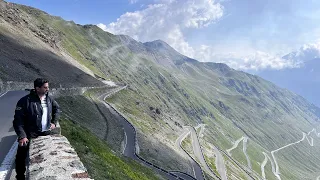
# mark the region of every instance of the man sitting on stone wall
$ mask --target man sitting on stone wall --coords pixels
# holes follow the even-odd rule
[[[58,118],[60,111],[59,106],[55,100],[48,96],[49,87],[49,83],[46,79],[39,78],[34,81],[34,89],[31,90],[29,95],[22,97],[18,102],[16,108],[13,122],[13,126],[18,137],[19,146],[17,151],[15,163],[16,165],[16,180],[25,180],[26,162],[29,150],[29,140],[36,137],[41,136],[49,135],[51,130],[55,128]]]

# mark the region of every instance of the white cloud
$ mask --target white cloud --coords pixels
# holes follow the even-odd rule
[[[98,26],[98,27],[105,31],[107,31],[107,26],[104,24],[100,23],[96,25]]]
[[[138,0],[129,0],[130,4],[134,4],[138,2]]]
[[[211,61],[224,63],[228,65],[233,68],[240,70],[257,70],[255,71],[266,69],[275,69],[292,68],[296,68],[300,66],[300,62],[294,59],[285,59],[281,57],[274,56],[270,54],[260,51],[256,51],[248,55],[243,56],[239,56],[239,54],[237,53],[232,53],[232,52],[227,54],[223,53],[217,53],[215,52],[220,52],[213,47],[203,45],[196,51],[196,55],[197,59],[204,61]]]
[[[224,15],[224,8],[221,4],[211,0],[154,0],[155,4],[148,5],[142,10],[132,12],[128,12],[120,16],[116,21],[106,25],[100,23],[97,27],[114,34],[126,34],[139,41],[145,42],[160,39],[166,42],[180,53],[200,61],[209,61],[225,63],[236,69],[245,70],[277,69],[298,67],[298,63],[293,60],[284,59],[280,57],[274,56],[267,53],[242,47],[243,43],[237,44],[236,42],[233,47],[215,47],[206,45],[202,45],[198,47],[192,47],[188,42],[184,33],[189,29],[195,29],[204,28],[217,21]],[[238,52],[229,52],[231,49],[236,49]]]
[[[293,62],[300,67],[303,67],[305,63],[316,58],[320,58],[320,42],[316,42],[318,43],[306,44],[304,45],[296,51],[294,51],[283,57],[285,59],[290,62]],[[309,71],[312,72],[313,72],[313,70]]]
[[[319,58],[320,56],[320,42],[317,43],[310,44],[306,44],[304,45],[298,50],[293,52],[288,55],[287,59],[293,59],[305,62],[306,61],[311,60],[315,58]]]
[[[99,27],[104,30],[116,34],[126,34],[139,41],[145,42],[160,39],[165,41],[179,52],[190,57],[194,57],[195,52],[194,48],[190,46],[185,37],[183,31],[191,28],[196,29],[206,27],[218,20],[223,16],[223,7],[218,3],[216,3],[212,0],[184,0],[186,1],[178,0],[156,0],[157,4],[148,5],[145,9],[138,11],[125,13],[118,18],[116,22],[110,23],[110,25],[98,24]]]
[[[238,67],[239,69],[248,70],[252,70],[271,69],[277,69],[290,68],[294,68],[299,67],[299,63],[295,61],[288,59],[282,59],[284,58],[274,56],[264,52],[258,51],[256,53],[243,59],[243,63]]]

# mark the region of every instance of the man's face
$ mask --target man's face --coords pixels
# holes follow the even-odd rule
[[[46,84],[42,84],[44,85],[39,88],[40,87],[36,87],[37,94],[42,95],[46,94],[49,90],[49,84],[48,83],[44,83]]]

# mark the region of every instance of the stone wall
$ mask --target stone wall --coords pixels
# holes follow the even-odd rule
[[[50,95],[56,96],[67,95],[65,96],[72,95],[79,95],[83,94],[86,90],[90,89],[99,88],[113,88],[119,86],[117,85],[113,86],[105,85],[106,86],[94,87],[73,87],[65,88],[61,87],[57,88],[56,87],[52,88],[50,88]],[[4,82],[0,81],[0,94],[4,93],[8,91],[22,90],[29,89],[33,89],[33,82],[16,82],[10,81]],[[118,85],[121,86],[121,84]]]
[[[86,180],[90,180],[89,176],[86,169],[80,160],[77,154],[70,144],[66,137],[62,136],[60,133],[60,129],[59,125],[52,134],[47,136],[41,136],[37,138],[31,140],[30,147],[30,160],[27,172],[27,175],[30,180],[74,180],[79,179]]]
[[[82,95],[86,90],[96,88],[94,87],[79,87],[75,88],[56,88],[50,89],[49,93],[51,94],[48,94],[54,97],[65,96],[78,95]]]
[[[27,172],[29,180],[74,180],[79,179],[84,180],[88,180],[90,179],[86,169],[80,160],[76,152],[72,147],[66,137],[61,135],[61,129],[58,124],[57,127],[52,131],[52,135],[46,136],[42,136],[32,140],[30,144],[30,159],[29,166]],[[97,88],[97,87],[80,87],[76,88],[59,88],[50,90],[50,95],[54,97],[73,95],[79,95],[83,94],[86,90],[90,89]],[[102,87],[99,87],[103,89],[108,88],[115,88],[113,87],[106,86]]]
[[[22,90],[28,88],[33,88],[33,83],[23,82],[15,82],[11,81],[3,82],[0,81],[0,94],[11,90]]]
[[[58,123],[56,128],[52,131],[51,135],[46,136],[42,136],[34,139],[30,142],[30,161],[28,165],[27,174],[27,179],[34,180],[74,180],[78,179],[85,180],[90,180],[89,176],[86,169],[80,160],[76,152],[72,147],[66,137],[61,135],[61,129]],[[82,95],[86,90],[93,89],[101,90],[103,91],[108,88],[113,89],[112,94],[117,92],[116,89],[120,87],[116,86],[105,85],[100,87],[87,87],[65,88],[51,88],[49,92],[51,96],[56,97],[62,96],[77,95]],[[33,83],[17,82],[0,82],[0,95],[8,91],[29,89],[33,88]],[[14,173],[11,174],[5,173],[0,179],[14,179]],[[11,161],[9,169],[13,167]],[[17,145],[14,147],[16,152]],[[10,176],[12,177],[5,177]]]

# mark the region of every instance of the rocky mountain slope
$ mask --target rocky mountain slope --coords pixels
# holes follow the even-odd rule
[[[314,128],[318,128],[320,109],[290,91],[278,87],[262,78],[232,69],[225,64],[200,62],[181,55],[161,40],[145,43],[138,42],[127,36],[117,36],[104,31],[93,25],[82,26],[62,19],[33,8],[0,1],[1,67],[0,65],[1,80],[21,81],[20,77],[30,80],[37,76],[42,75],[51,79],[57,84],[64,82],[70,86],[76,86],[84,84],[100,84],[95,78],[106,79],[127,84],[130,87],[107,100],[120,111],[131,121],[138,130],[139,153],[146,159],[160,166],[170,170],[179,170],[192,174],[192,169],[187,157],[179,151],[175,144],[176,139],[182,134],[184,125],[195,126],[201,124],[205,125],[200,141],[205,157],[212,169],[216,169],[215,164],[215,153],[214,146],[219,148],[222,153],[230,149],[231,157],[227,153],[223,155],[227,172],[228,179],[250,179],[250,175],[255,178],[280,179],[314,179],[320,175],[320,155],[318,148],[320,143],[315,132],[309,133]],[[235,142],[241,138],[246,140],[243,144],[233,147]],[[308,141],[313,138],[312,146]],[[18,71],[11,71],[16,67]],[[271,157],[265,161],[266,156]],[[23,53],[18,54],[21,49]]]
[[[68,52],[57,48],[59,41],[59,35],[48,29],[42,24],[32,24],[35,22],[29,14],[13,4],[0,1],[0,73],[0,81],[8,81],[31,82],[37,77],[41,76],[50,79],[53,86],[61,86],[65,87],[85,85],[101,85],[102,83],[95,78],[93,73],[84,66],[80,64],[70,56]]]

